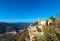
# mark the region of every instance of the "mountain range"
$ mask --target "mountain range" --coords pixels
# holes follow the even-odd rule
[[[27,29],[28,27],[29,24],[30,26],[30,23],[25,23],[21,22],[17,23],[12,23],[0,22],[0,34],[8,32],[16,31],[17,33],[21,30]]]

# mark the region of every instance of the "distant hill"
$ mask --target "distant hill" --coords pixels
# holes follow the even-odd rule
[[[23,22],[15,23],[10,23],[0,22],[0,34],[8,32],[15,31],[18,33],[19,31],[23,29],[27,29],[28,27],[27,26],[31,23],[21,23]]]

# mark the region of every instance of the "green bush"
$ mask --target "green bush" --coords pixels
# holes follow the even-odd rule
[[[31,24],[34,26],[39,24],[37,23],[39,22],[35,22]]]

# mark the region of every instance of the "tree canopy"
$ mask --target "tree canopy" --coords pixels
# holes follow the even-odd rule
[[[49,19],[53,19],[51,20],[55,21],[55,18],[52,16],[50,16]]]

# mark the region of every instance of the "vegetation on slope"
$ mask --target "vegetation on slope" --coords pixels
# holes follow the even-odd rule
[[[28,37],[29,39],[28,35],[28,31],[26,30],[22,32],[15,36],[11,39],[9,41],[29,41]],[[7,40],[8,41],[8,38]]]

